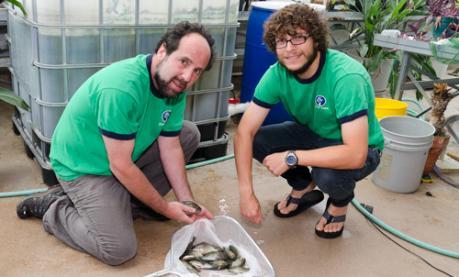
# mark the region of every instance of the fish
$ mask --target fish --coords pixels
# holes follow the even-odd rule
[[[199,270],[198,270],[192,265],[188,262],[182,260],[182,262],[188,270],[192,272],[197,274],[198,272],[199,274]]]
[[[225,252],[229,259],[230,258],[232,260],[236,259],[238,255],[238,252],[236,248],[232,245],[228,246],[230,247],[225,248]]]
[[[219,270],[227,268],[230,264],[230,262],[226,260],[218,259],[220,260],[215,260],[211,262],[211,264],[213,267],[213,269],[215,269]]]
[[[223,251],[219,251],[215,252],[209,253],[201,257],[200,260],[207,262],[211,262],[217,260],[223,260],[227,259],[227,257]]]
[[[193,215],[197,215],[201,213],[202,209],[200,206],[193,201],[186,200],[188,201],[181,201],[182,204],[186,205],[195,209],[195,211],[193,212],[185,212],[186,214],[190,216]]]
[[[196,239],[197,238],[193,236],[192,240],[190,242],[187,246],[184,252],[180,257],[180,259],[181,259],[188,254],[191,250],[193,246],[194,242]]]
[[[236,274],[240,274],[246,272],[250,270],[251,269],[245,266],[242,267],[231,267],[227,270],[230,272]]]
[[[231,265],[229,266],[232,268],[241,267],[245,265],[245,258],[241,257],[243,256],[239,256],[235,259],[237,260],[232,261]]]
[[[198,244],[193,247],[189,253],[197,258],[201,258],[201,257],[211,253],[214,253],[219,251],[219,248],[207,243],[203,242],[203,243]]]
[[[182,257],[181,258],[182,261],[188,261],[195,260],[196,258],[195,256],[191,255],[187,254],[189,255],[186,255]]]
[[[226,247],[221,247],[205,242],[195,243],[196,238],[194,236],[193,238],[186,248],[184,252],[180,257],[180,259],[187,269],[192,272],[197,273],[203,270],[228,270],[228,272],[235,274],[239,274],[250,270],[249,266],[246,263],[246,259],[240,255],[240,253],[234,245],[230,245]]]
[[[205,269],[214,269],[214,266],[210,264],[202,262],[198,260],[194,260],[187,262],[197,270],[199,271]]]

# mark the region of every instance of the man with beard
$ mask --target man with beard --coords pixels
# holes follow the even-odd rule
[[[296,4],[287,6],[273,14],[265,24],[264,41],[271,51],[276,53],[278,61],[267,70],[256,87],[253,98],[242,118],[236,133],[234,145],[240,193],[240,211],[247,219],[255,223],[261,223],[262,217],[260,205],[253,188],[252,173],[252,157],[263,163],[273,175],[284,177],[292,188],[289,196],[274,205],[274,215],[283,218],[292,217],[323,200],[324,196],[321,190],[329,195],[325,211],[315,226],[315,231],[318,236],[326,238],[334,238],[342,235],[347,206],[354,196],[355,182],[370,174],[379,163],[380,154],[384,143],[379,124],[374,112],[374,94],[370,77],[363,66],[343,53],[327,48],[327,27],[314,10],[303,4]],[[260,128],[270,109],[278,102],[282,103],[294,120]],[[313,190],[317,185],[321,191]]]
[[[154,218],[164,220],[168,218],[185,223],[191,223],[201,217],[212,218],[212,214],[202,206],[198,209],[185,205],[182,201],[194,201],[185,172],[185,161],[189,160],[199,144],[200,136],[197,126],[183,120],[187,94],[182,92],[193,85],[203,72],[211,67],[213,60],[213,39],[202,25],[182,22],[170,29],[159,42],[153,55],[142,55],[112,64],[93,75],[76,91],[61,117],[52,138],[50,159],[52,166],[61,184],[50,190],[45,195],[24,199],[17,207],[17,215],[21,218],[37,217],[43,219],[44,229],[73,248],[92,255],[108,265],[118,265],[133,258],[137,251],[137,242],[132,218]],[[162,197],[173,188],[177,201],[168,202]]]

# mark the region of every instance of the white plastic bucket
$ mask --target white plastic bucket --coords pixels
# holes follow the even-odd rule
[[[427,157],[428,152],[432,144],[435,128],[429,123],[416,118],[397,116],[384,117],[380,122],[385,141],[385,148],[381,157],[381,161],[372,178],[374,184],[390,191],[401,193],[411,193],[418,189]]]

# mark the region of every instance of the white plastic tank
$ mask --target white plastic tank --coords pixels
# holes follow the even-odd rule
[[[35,132],[29,135],[37,140],[35,144],[49,143],[53,132],[63,110],[73,94],[83,82],[98,70],[116,61],[132,57],[140,53],[151,53],[167,28],[183,20],[203,23],[215,39],[216,60],[210,72],[205,72],[201,79],[188,93],[187,105],[185,118],[195,122],[199,128],[209,125],[209,128],[223,128],[228,117],[227,102],[229,92],[232,88],[231,80],[232,63],[235,58],[234,49],[236,35],[239,0],[21,0],[26,10],[27,16],[23,15],[19,9],[9,6],[8,20],[11,45],[12,72],[17,83],[18,92],[31,106],[31,114],[23,117],[31,120],[31,127],[25,132]],[[209,131],[213,135],[207,139],[215,141],[222,137],[223,131],[218,129]],[[41,151],[45,160],[47,155],[46,151]]]

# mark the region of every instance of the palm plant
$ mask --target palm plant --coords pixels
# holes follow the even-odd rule
[[[370,74],[374,73],[383,60],[388,59],[397,59],[396,53],[392,51],[374,45],[374,33],[380,33],[386,29],[401,29],[408,23],[409,17],[425,14],[425,0],[362,0],[359,5],[353,5],[359,9],[363,17],[363,24],[351,32],[350,39],[357,41],[360,49],[356,52],[363,60],[365,66]]]
[[[360,0],[354,0],[352,4],[359,10],[363,17],[363,24],[351,32],[350,39],[356,41],[359,46],[356,54],[363,60],[363,64],[370,74],[374,74],[377,70],[384,60],[393,59],[394,61],[389,81],[389,88],[390,94],[393,98],[398,77],[400,62],[400,56],[396,51],[380,47],[374,45],[374,34],[380,33],[384,30],[391,29],[403,30],[405,26],[413,28],[413,24],[411,24],[413,17],[420,16],[426,16],[426,0],[362,0],[355,6],[355,2]],[[432,68],[430,58],[419,55],[412,55],[412,61],[413,75],[419,80],[421,76],[420,72],[436,78],[435,70]],[[417,97],[422,98],[421,94],[417,92]]]

